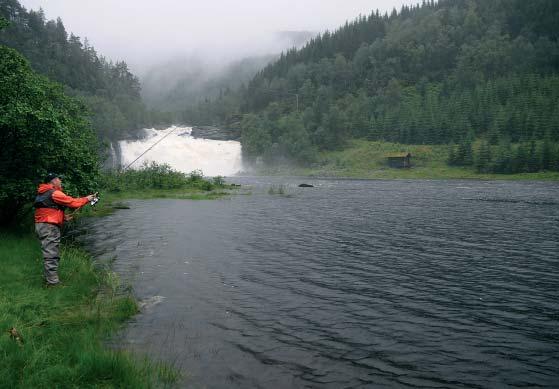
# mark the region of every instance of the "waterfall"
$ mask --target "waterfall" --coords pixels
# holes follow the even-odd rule
[[[131,168],[137,168],[146,162],[166,163],[176,170],[187,173],[196,170],[201,170],[207,176],[229,176],[234,175],[242,171],[241,143],[237,141],[213,140],[195,138],[191,136],[192,128],[173,126],[164,130],[146,129],[147,136],[140,140],[128,140],[120,141],[119,145],[121,153],[120,162],[122,166],[126,166],[137,158],[149,148],[159,141],[157,145],[133,164]]]
[[[118,142],[111,141],[108,148],[106,150],[105,160],[103,162],[102,166],[104,170],[117,170],[120,166],[120,153],[119,146]]]

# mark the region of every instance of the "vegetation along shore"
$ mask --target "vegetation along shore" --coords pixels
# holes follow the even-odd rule
[[[462,158],[469,160],[464,164],[454,164],[449,160],[452,154],[447,145],[407,145],[379,141],[353,140],[343,150],[320,152],[316,158],[316,162],[304,168],[296,164],[280,163],[273,166],[261,165],[256,168],[257,173],[263,175],[283,175],[369,179],[469,179],[492,180],[559,180],[559,171],[539,170],[533,167],[541,162],[543,158],[541,151],[544,146],[536,144],[535,148],[516,145],[502,151],[498,146],[491,146],[491,152],[495,154],[493,160],[488,159],[481,154],[483,143],[475,142]],[[411,168],[398,169],[390,168],[387,161],[389,155],[409,153],[411,156]],[[510,166],[508,174],[497,173],[495,170],[506,164]],[[460,146],[449,146],[458,149]]]
[[[90,256],[81,249],[67,244],[63,246],[60,273],[65,285],[52,288],[44,288],[42,280],[42,259],[38,241],[31,234],[2,232],[0,236],[0,261],[5,270],[0,276],[0,326],[3,330],[0,339],[0,386],[14,388],[91,387],[132,387],[143,388],[173,383],[177,378],[177,372],[168,366],[130,355],[125,352],[108,349],[103,342],[123,323],[139,310],[130,293],[122,293],[117,276],[108,269],[96,268]]]

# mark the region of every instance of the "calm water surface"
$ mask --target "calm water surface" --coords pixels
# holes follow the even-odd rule
[[[126,347],[170,362],[185,372],[184,386],[206,388],[302,388],[413,387],[446,388],[559,387],[559,183],[448,181],[360,181],[265,178],[240,178],[233,181],[251,186],[251,193],[215,201],[190,201],[170,200],[130,201],[131,208],[102,219],[90,220],[87,244],[99,258],[116,258],[112,267],[131,285],[144,308],[132,321],[118,340]],[[271,184],[285,183],[288,196],[268,194]],[[304,190],[295,186],[304,181],[317,187]]]

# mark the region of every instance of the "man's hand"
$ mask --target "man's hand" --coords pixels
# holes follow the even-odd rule
[[[73,220],[73,216],[71,215],[65,214],[64,216],[64,220],[67,221],[71,221]]]
[[[96,194],[91,194],[87,196],[86,197],[88,201],[92,201],[96,196]]]

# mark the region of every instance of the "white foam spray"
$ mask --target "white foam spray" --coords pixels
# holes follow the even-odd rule
[[[145,162],[168,163],[173,169],[183,172],[188,173],[194,170],[201,170],[207,176],[232,176],[242,171],[241,143],[237,141],[227,141],[203,139],[198,139],[191,136],[192,127],[178,127],[174,126],[163,130],[148,129],[146,137],[142,140],[128,141],[119,141],[121,152],[121,166],[126,166],[137,158],[150,147],[166,136],[163,140],[134,163],[131,168],[138,168]]]

